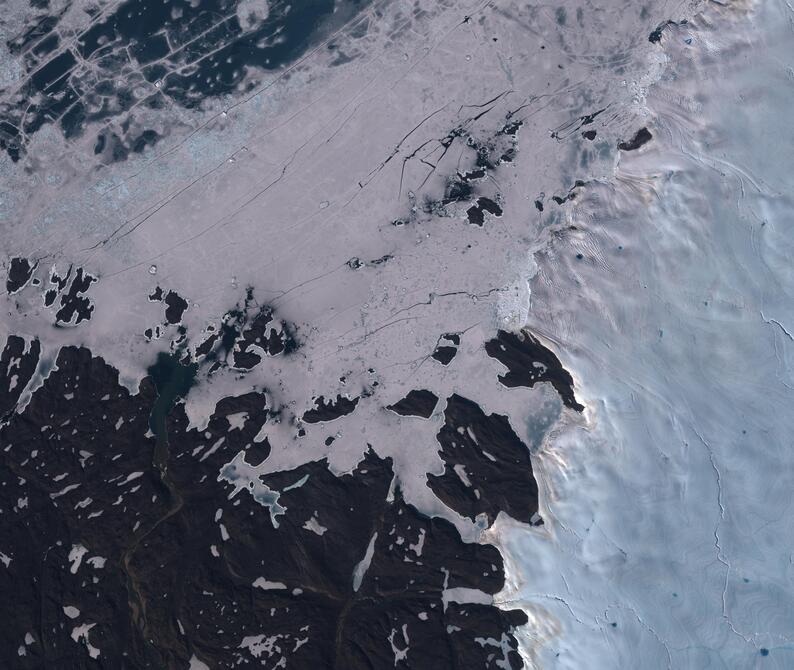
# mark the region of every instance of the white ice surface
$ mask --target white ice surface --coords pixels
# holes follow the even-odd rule
[[[558,344],[564,364],[574,372],[587,413],[587,423],[570,424],[548,436],[538,459],[545,527],[522,530],[502,517],[492,533],[506,550],[511,581],[499,598],[510,605],[523,604],[532,616],[523,641],[530,665],[552,668],[790,668],[794,663],[794,572],[792,500],[794,493],[793,402],[794,296],[791,153],[794,137],[788,111],[794,104],[794,12],[786,2],[712,6],[666,40],[671,63],[645,97],[655,141],[636,155],[622,154],[613,179],[593,187],[569,216],[579,229],[566,243],[583,251],[586,260],[576,263],[551,236],[536,255],[538,273],[533,280],[530,324]]]

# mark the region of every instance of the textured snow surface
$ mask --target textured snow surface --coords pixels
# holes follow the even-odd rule
[[[793,182],[790,153],[794,138],[786,110],[794,101],[792,11],[784,2],[709,8],[668,42],[669,66],[647,95],[655,141],[638,156],[622,156],[612,181],[594,186],[569,217],[581,230],[573,241],[586,258],[573,268],[552,238],[536,256],[540,270],[532,283],[531,325],[558,342],[579,383],[590,421],[548,435],[539,459],[545,529],[526,531],[505,523],[495,530],[510,559],[511,585],[502,596],[506,602],[522,601],[537,617],[524,642],[539,668],[791,668],[794,601],[792,554],[792,363],[794,323],[791,219]]]

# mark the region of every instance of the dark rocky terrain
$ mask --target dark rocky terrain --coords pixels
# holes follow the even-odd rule
[[[504,576],[500,554],[491,546],[465,543],[450,522],[426,517],[402,499],[390,462],[370,450],[352,473],[336,476],[321,459],[295,469],[259,476],[258,484],[238,484],[230,474],[218,475],[238,453],[252,467],[268,458],[270,445],[254,437],[273,416],[266,396],[256,392],[222,399],[204,430],[190,428],[179,396],[190,386],[170,387],[173,368],[159,366],[134,395],[119,384],[116,370],[84,348],[62,347],[52,370],[21,411],[13,411],[39,357],[38,343],[10,337],[0,359],[0,387],[3,403],[0,508],[5,519],[0,570],[0,608],[8,614],[0,639],[0,654],[19,668],[186,668],[193,657],[212,667],[266,667],[319,668],[520,668],[513,629],[527,620],[521,611],[503,611],[491,605],[454,602],[445,597],[446,590],[462,587],[493,594],[502,588]],[[485,414],[475,403],[456,395],[446,400],[446,421],[437,438],[447,470],[427,483],[449,507],[472,519],[484,513],[490,523],[499,511],[528,522],[537,510],[537,494],[528,451],[502,416]],[[427,392],[415,391],[398,406],[408,414],[427,415]],[[331,419],[340,402],[316,408],[317,420]],[[165,433],[157,431],[157,412],[164,412]],[[247,485],[253,495],[234,495]]]

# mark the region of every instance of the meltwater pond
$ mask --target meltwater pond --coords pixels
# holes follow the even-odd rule
[[[687,24],[665,26],[663,42],[668,61],[658,83],[637,93],[655,140],[641,151],[619,156],[613,180],[593,186],[571,215],[581,252],[580,259],[558,254],[551,235],[535,256],[539,269],[532,283],[530,325],[559,345],[565,367],[573,372],[588,414],[586,422],[571,424],[548,438],[537,466],[545,527],[527,530],[504,524],[496,531],[510,560],[511,586],[501,594],[507,603],[522,602],[534,619],[524,641],[528,664],[549,668],[791,668],[794,662],[794,521],[790,512],[794,487],[794,376],[794,291],[792,209],[794,131],[789,117],[794,101],[794,9],[783,2],[712,4]]]

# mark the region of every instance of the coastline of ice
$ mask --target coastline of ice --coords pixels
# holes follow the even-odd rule
[[[659,83],[646,91],[654,142],[637,155],[622,154],[613,180],[593,187],[571,214],[585,258],[577,264],[556,253],[553,238],[534,256],[539,268],[531,284],[530,326],[559,343],[558,354],[573,375],[588,411],[588,423],[556,428],[535,459],[546,526],[527,530],[501,519],[487,537],[498,540],[508,559],[509,582],[499,601],[524,607],[531,619],[522,641],[528,668],[786,668],[794,662],[790,621],[794,615],[794,521],[789,513],[794,487],[793,428],[794,293],[791,153],[794,135],[788,116],[794,100],[793,10],[784,2],[710,6],[686,26],[674,28],[665,45],[671,60]]]

